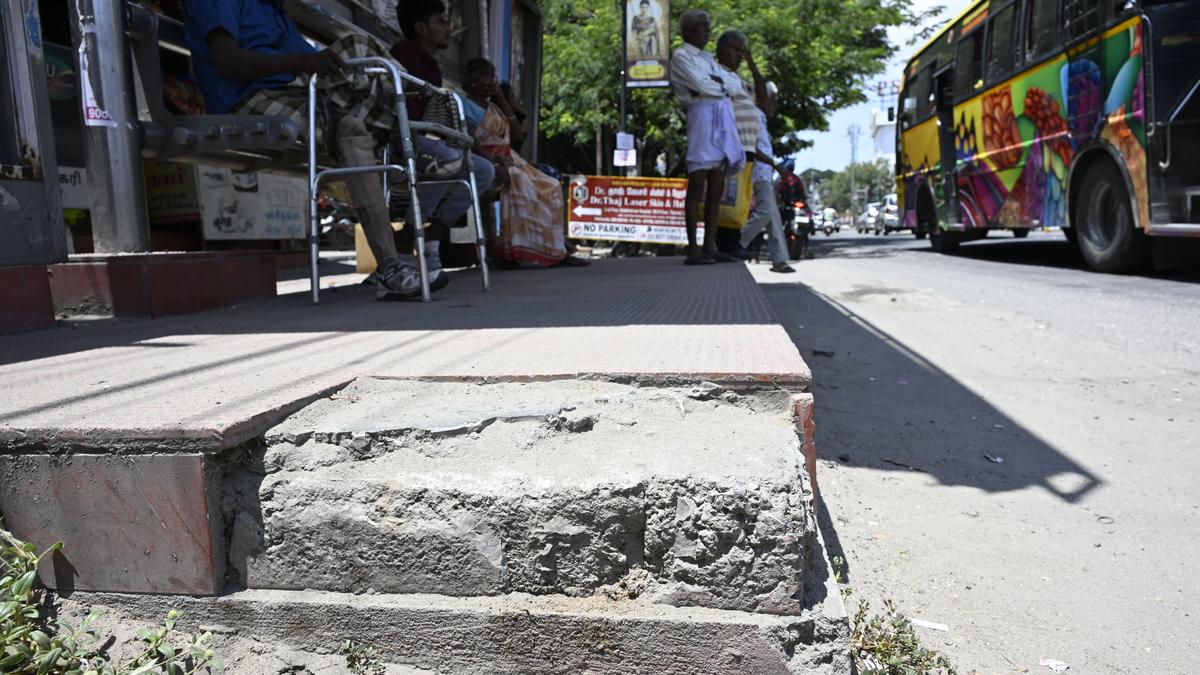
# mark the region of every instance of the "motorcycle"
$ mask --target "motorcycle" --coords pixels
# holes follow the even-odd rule
[[[812,255],[809,246],[809,236],[814,235],[816,231],[816,224],[812,211],[804,201],[795,201],[794,203],[781,206],[781,214],[784,227],[788,253],[790,260],[811,259]]]
[[[823,214],[823,230],[825,235],[828,236],[835,232],[840,232],[840,224],[837,219],[836,213],[831,209],[827,208]]]
[[[350,250],[355,248],[355,226],[359,220],[356,210],[348,203],[333,197],[323,196],[318,199],[319,235],[329,248],[337,250]]]

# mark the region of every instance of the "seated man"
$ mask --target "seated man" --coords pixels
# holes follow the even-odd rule
[[[410,74],[436,86],[442,86],[444,80],[435,54],[449,46],[450,24],[445,14],[446,8],[441,0],[405,0],[397,5],[398,22],[405,38],[393,46],[391,54]],[[431,269],[431,286],[444,287],[450,279],[441,271],[440,244],[449,227],[453,227],[472,205],[470,191],[462,184],[422,186],[418,192],[425,216],[431,214],[425,253]],[[447,167],[460,167],[464,152],[449,146],[441,140],[418,133],[415,139],[420,150]],[[479,191],[485,190],[496,177],[493,163],[471,152],[470,156]],[[423,96],[409,95],[407,101],[409,120],[425,121],[430,101]],[[415,227],[406,226],[396,237],[402,260],[410,260],[415,237]],[[453,119],[432,120],[457,129],[457,112],[452,112]]]
[[[345,165],[377,165],[376,147],[389,141],[397,125],[395,116],[388,108],[390,81],[382,95],[372,95],[369,77],[349,74],[342,57],[374,55],[366,40],[349,35],[327,50],[312,48],[276,0],[188,0],[186,30],[195,72],[210,114],[262,114],[290,116],[302,130],[307,128],[307,80],[302,75],[317,74],[324,94],[318,102],[318,126],[331,150]],[[410,260],[403,260],[397,253],[381,179],[377,173],[344,178],[359,211],[366,237],[379,266],[377,300],[414,298],[420,294],[419,272]]]

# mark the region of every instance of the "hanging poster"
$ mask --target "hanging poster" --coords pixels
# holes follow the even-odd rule
[[[625,0],[626,48],[625,83],[629,88],[669,87],[670,36],[669,32],[670,20],[669,0]]]
[[[83,121],[86,126],[107,127],[116,127],[117,123],[106,108],[105,102],[97,96],[98,87],[97,74],[92,68],[92,57],[96,49],[95,28],[84,27],[78,52],[79,62],[79,74],[83,112]]]

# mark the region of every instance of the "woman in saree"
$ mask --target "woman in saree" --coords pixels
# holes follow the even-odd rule
[[[474,129],[476,152],[493,160],[497,167],[497,177],[501,187],[501,231],[492,253],[503,261],[529,267],[572,266],[587,263],[568,255],[565,240],[562,187],[558,181],[542,172],[513,151],[513,135],[521,133],[518,120],[508,100],[500,93],[494,66],[486,59],[474,58],[465,66],[466,112]]]

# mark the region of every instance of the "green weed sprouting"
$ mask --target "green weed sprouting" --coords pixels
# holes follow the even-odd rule
[[[186,637],[186,644],[176,649],[170,641],[181,613],[171,609],[163,626],[156,629],[144,629],[138,633],[144,649],[125,663],[112,663],[102,650],[105,642],[91,627],[101,614],[93,612],[77,627],[65,620],[49,620],[44,614],[47,594],[37,586],[37,569],[42,560],[62,548],[60,541],[38,555],[33,544],[21,541],[0,527],[0,673],[30,673],[36,675],[192,675],[201,671],[222,668],[209,644],[211,633]]]
[[[945,657],[923,646],[910,621],[900,613],[892,600],[888,599],[884,601],[886,614],[869,616],[870,604],[865,600],[860,600],[856,611],[851,620],[851,637],[852,655],[858,672],[862,675],[902,675],[931,674],[956,675],[956,670]],[[844,601],[848,600],[854,591],[844,580],[843,571],[845,563],[841,557],[833,557],[832,562],[835,581],[839,584]]]
[[[348,668],[353,675],[384,675],[385,669],[373,648],[347,639],[342,645],[340,653],[345,656]]]

